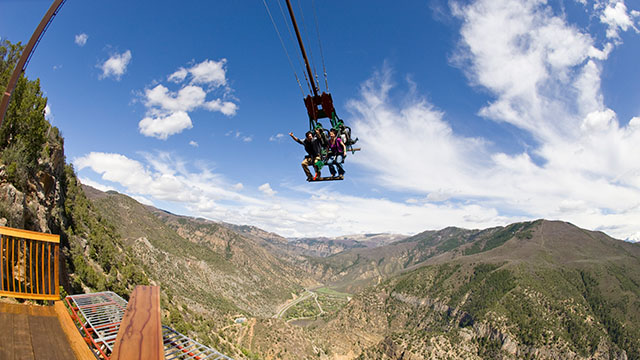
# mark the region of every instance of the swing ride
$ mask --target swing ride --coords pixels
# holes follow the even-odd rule
[[[352,139],[351,128],[345,125],[344,121],[338,117],[334,106],[332,97],[328,90],[327,74],[322,53],[322,47],[318,33],[318,43],[321,55],[324,74],[326,91],[320,93],[319,82],[317,79],[317,72],[312,71],[312,67],[310,64],[290,0],[286,0],[287,8],[300,50],[306,72],[302,72],[310,90],[309,93],[305,94],[294,67],[292,63],[276,24],[265,0],[263,2],[286,54],[299,86],[304,96],[304,102],[309,120],[309,130],[314,133],[320,142],[324,144],[328,144],[329,131],[334,130],[348,151],[353,154],[361,149],[352,147],[358,140],[358,138]],[[329,155],[325,146],[323,148],[321,159],[315,163],[318,172],[327,162]],[[345,176],[320,177],[316,177],[307,181],[324,181],[343,180]],[[328,119],[330,123],[330,128],[326,130],[319,121],[321,119]],[[343,163],[347,152],[340,162]],[[317,31],[317,18],[316,16],[316,33]],[[314,7],[314,17],[315,15],[315,5]]]

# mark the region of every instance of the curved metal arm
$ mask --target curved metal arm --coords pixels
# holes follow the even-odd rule
[[[32,35],[23,52],[14,70],[0,102],[0,126],[1,126],[8,108],[11,96],[17,83],[19,77],[25,70],[32,53],[35,48],[44,34],[44,33],[62,5],[67,0],[55,0],[44,16],[36,29]]]

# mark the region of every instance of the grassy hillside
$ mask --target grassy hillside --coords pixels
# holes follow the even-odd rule
[[[342,290],[353,292],[378,283],[387,278],[400,272],[412,269],[425,263],[429,260],[441,256],[451,258],[485,252],[502,245],[513,236],[522,237],[530,236],[532,223],[523,223],[481,230],[469,230],[453,227],[449,227],[439,231],[427,231],[388,245],[372,248],[354,248],[323,258],[309,258],[307,266],[324,282]]]
[[[234,324],[234,319],[241,317],[254,318],[268,318],[275,314],[277,306],[283,303],[295,293],[300,293],[306,284],[316,284],[289,260],[274,256],[265,244],[241,235],[218,223],[201,219],[178,216],[143,205],[124,195],[113,192],[103,193],[85,186],[92,204],[100,213],[103,218],[114,226],[114,230],[130,250],[130,254],[141,262],[151,282],[161,286],[162,292],[167,295],[165,307],[179,310],[168,315],[171,321],[179,324],[179,330],[189,333],[221,349],[227,353],[241,356],[241,348],[233,344],[231,338],[218,331]]]
[[[323,332],[348,333],[347,340],[333,344],[339,349],[358,338],[362,358],[394,359],[403,354],[404,358],[436,358],[449,357],[488,358],[619,358],[625,355],[632,360],[640,357],[640,246],[612,239],[602,233],[585,231],[569,224],[558,222],[538,221],[534,223],[515,224],[471,242],[460,238],[461,245],[438,257],[433,257],[421,267],[390,278],[377,286],[361,293],[331,321],[323,328]],[[436,241],[428,245],[435,246],[444,242]]]

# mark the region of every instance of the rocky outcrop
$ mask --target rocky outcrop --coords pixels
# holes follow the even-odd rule
[[[37,172],[28,171],[25,179],[20,179],[23,189],[18,189],[9,179],[7,166],[0,163],[0,225],[8,226],[47,233],[59,233],[65,224],[64,207],[64,188],[65,184],[64,175],[64,152],[61,138],[51,134],[45,146],[38,161]]]

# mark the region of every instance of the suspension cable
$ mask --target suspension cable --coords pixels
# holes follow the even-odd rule
[[[303,88],[295,70],[295,68],[292,62],[284,43],[282,39],[281,35],[273,18],[269,8],[266,2],[266,0],[263,0],[264,5],[271,20],[275,30],[277,34],[283,49],[286,55],[291,68],[293,72],[295,78],[298,84],[300,89],[303,96],[304,98],[305,94]]]
[[[305,19],[300,0],[298,0],[298,5],[302,21],[302,25],[304,33],[305,33],[306,40],[308,44],[312,44],[311,43],[309,39],[309,32],[307,28]],[[315,82],[318,86],[319,88],[319,81],[313,55],[312,47],[310,46],[309,48],[309,52],[311,60],[311,66],[313,69],[314,74],[315,78]]]
[[[289,25],[289,22],[286,16],[282,6],[280,0],[277,0],[283,20],[290,36],[290,39],[292,43],[296,43],[295,42],[291,28]],[[302,69],[302,72],[310,93],[314,93],[313,92],[312,86],[308,77],[307,76],[306,72],[304,71],[305,67],[302,60],[301,61],[300,53],[296,58],[298,61],[299,65]]]
[[[317,13],[316,14],[315,0],[312,0],[312,4],[314,17],[316,26],[316,31],[319,48],[320,51],[323,70],[325,83],[326,91],[329,92],[328,80],[326,68],[323,53],[322,46],[319,29]]]

